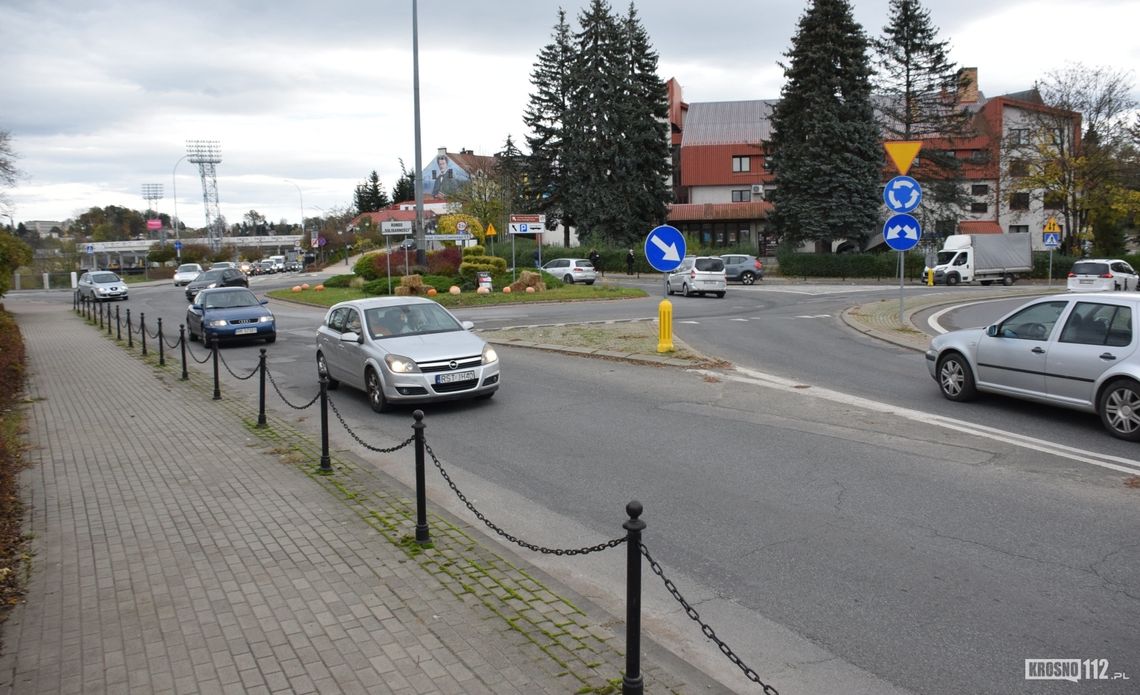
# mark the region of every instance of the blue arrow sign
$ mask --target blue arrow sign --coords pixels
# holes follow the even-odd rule
[[[686,240],[679,230],[669,225],[660,225],[652,230],[647,237],[643,247],[646,259],[653,268],[661,272],[670,272],[680,265],[686,251]]]
[[[896,176],[887,183],[883,191],[883,199],[888,208],[895,213],[909,213],[918,207],[922,199],[922,191],[918,181],[908,176]]]
[[[176,240],[174,243],[174,248],[177,250],[181,250],[182,246],[182,242],[180,240]]]
[[[888,219],[883,228],[884,240],[890,248],[899,251],[906,251],[915,247],[921,236],[921,225],[914,217],[906,214],[898,214]]]
[[[1047,248],[1056,248],[1060,246],[1060,233],[1043,233],[1043,245]]]

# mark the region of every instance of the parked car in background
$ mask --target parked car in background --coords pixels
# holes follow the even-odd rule
[[[1140,283],[1140,277],[1128,263],[1119,259],[1084,259],[1075,261],[1068,275],[1067,286],[1070,291],[1124,291],[1137,290]]]
[[[209,269],[212,270],[237,269],[237,264],[233,262],[227,262],[223,261],[221,262],[215,262],[211,264]]]
[[[722,299],[726,293],[726,287],[725,262],[719,257],[707,257],[687,256],[682,259],[681,265],[667,276],[666,286],[667,294],[671,295],[678,290],[685,296],[696,294],[703,295],[710,292]]]
[[[193,281],[186,286],[186,295],[188,300],[192,301],[199,291],[216,287],[248,287],[248,278],[236,268],[228,268],[226,269],[213,269],[203,272]]]
[[[191,341],[200,340],[207,343],[214,340],[221,341],[251,339],[262,339],[268,344],[276,341],[275,317],[266,306],[268,300],[259,300],[249,289],[237,287],[223,287],[203,290],[198,293],[187,311],[186,322],[187,333]]]
[[[926,354],[927,367],[945,398],[954,401],[971,401],[979,390],[1098,414],[1110,434],[1123,439],[1140,442],[1140,355],[1134,323],[1140,315],[1140,292],[1115,294],[1075,293],[1033,299],[986,328],[959,329],[934,337]]]
[[[113,299],[124,300],[128,299],[128,288],[125,282],[114,272],[108,271],[91,270],[83,274],[78,281],[77,288],[80,298],[85,298],[94,301],[107,301]]]
[[[202,266],[196,262],[179,265],[174,274],[173,279],[175,287],[180,286],[187,285],[197,277],[203,270]]]
[[[287,263],[286,267],[287,271],[293,272],[297,272],[302,271],[303,267],[300,261],[295,260]]]
[[[244,273],[248,275],[251,274],[253,265],[250,261],[243,260],[238,263],[238,268]]]
[[[335,388],[342,382],[365,392],[374,411],[385,412],[395,405],[468,398],[491,398],[500,385],[500,363],[495,349],[469,330],[474,326],[468,321],[462,322],[435,301],[419,297],[379,297],[342,302],[331,307],[316,334],[316,357],[318,373],[329,378],[328,388]]]
[[[742,254],[726,254],[719,257],[724,261],[726,280],[738,281],[745,285],[752,285],[758,280],[762,280],[764,274],[762,262],[754,256]]]
[[[568,284],[573,284],[577,282],[582,282],[591,286],[596,280],[596,269],[590,260],[573,258],[556,258],[543,265],[540,269],[546,272]]]

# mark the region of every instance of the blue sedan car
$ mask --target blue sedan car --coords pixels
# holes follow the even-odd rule
[[[225,287],[200,290],[187,310],[186,325],[190,341],[201,340],[208,343],[213,340],[223,341],[249,339],[254,340],[262,339],[268,344],[276,341],[276,327],[274,315],[266,307],[268,300],[259,300],[250,289],[236,287]]]

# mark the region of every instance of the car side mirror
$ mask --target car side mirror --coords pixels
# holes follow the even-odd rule
[[[268,303],[268,299],[263,299],[259,301],[260,305],[267,305]]]
[[[472,330],[474,327],[474,323],[469,320],[465,320],[461,322],[461,326],[466,330]]]
[[[356,332],[349,331],[341,334],[340,339],[343,342],[349,342],[361,344],[363,343],[363,335]]]
[[[986,335],[990,337],[999,337],[999,329],[998,325],[994,324],[987,327],[986,331]]]

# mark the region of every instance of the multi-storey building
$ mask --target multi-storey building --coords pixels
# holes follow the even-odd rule
[[[668,81],[674,160],[675,201],[667,218],[694,242],[703,246],[749,246],[764,254],[776,241],[768,220],[772,207],[766,200],[776,183],[767,161],[771,130],[770,117],[775,100],[684,103],[678,82]],[[924,231],[928,237],[957,233],[1028,233],[1034,236],[1034,248],[1042,249],[1042,229],[1050,217],[1057,216],[1060,201],[1038,189],[1027,188],[1024,184],[1034,162],[1047,155],[1051,146],[1071,150],[1080,140],[1080,114],[1046,107],[1035,89],[987,99],[977,87],[977,68],[963,68],[962,90],[952,97],[957,107],[973,114],[969,136],[951,139],[936,137],[924,140],[924,149],[951,152],[961,163],[962,202],[951,211],[950,225]],[[883,242],[876,230],[867,230],[862,249],[874,248]],[[833,247],[838,251],[858,249],[859,240],[838,240]],[[910,174],[922,180],[924,165],[921,151]],[[884,182],[897,173],[884,164]],[[946,209],[929,216],[946,219]]]

